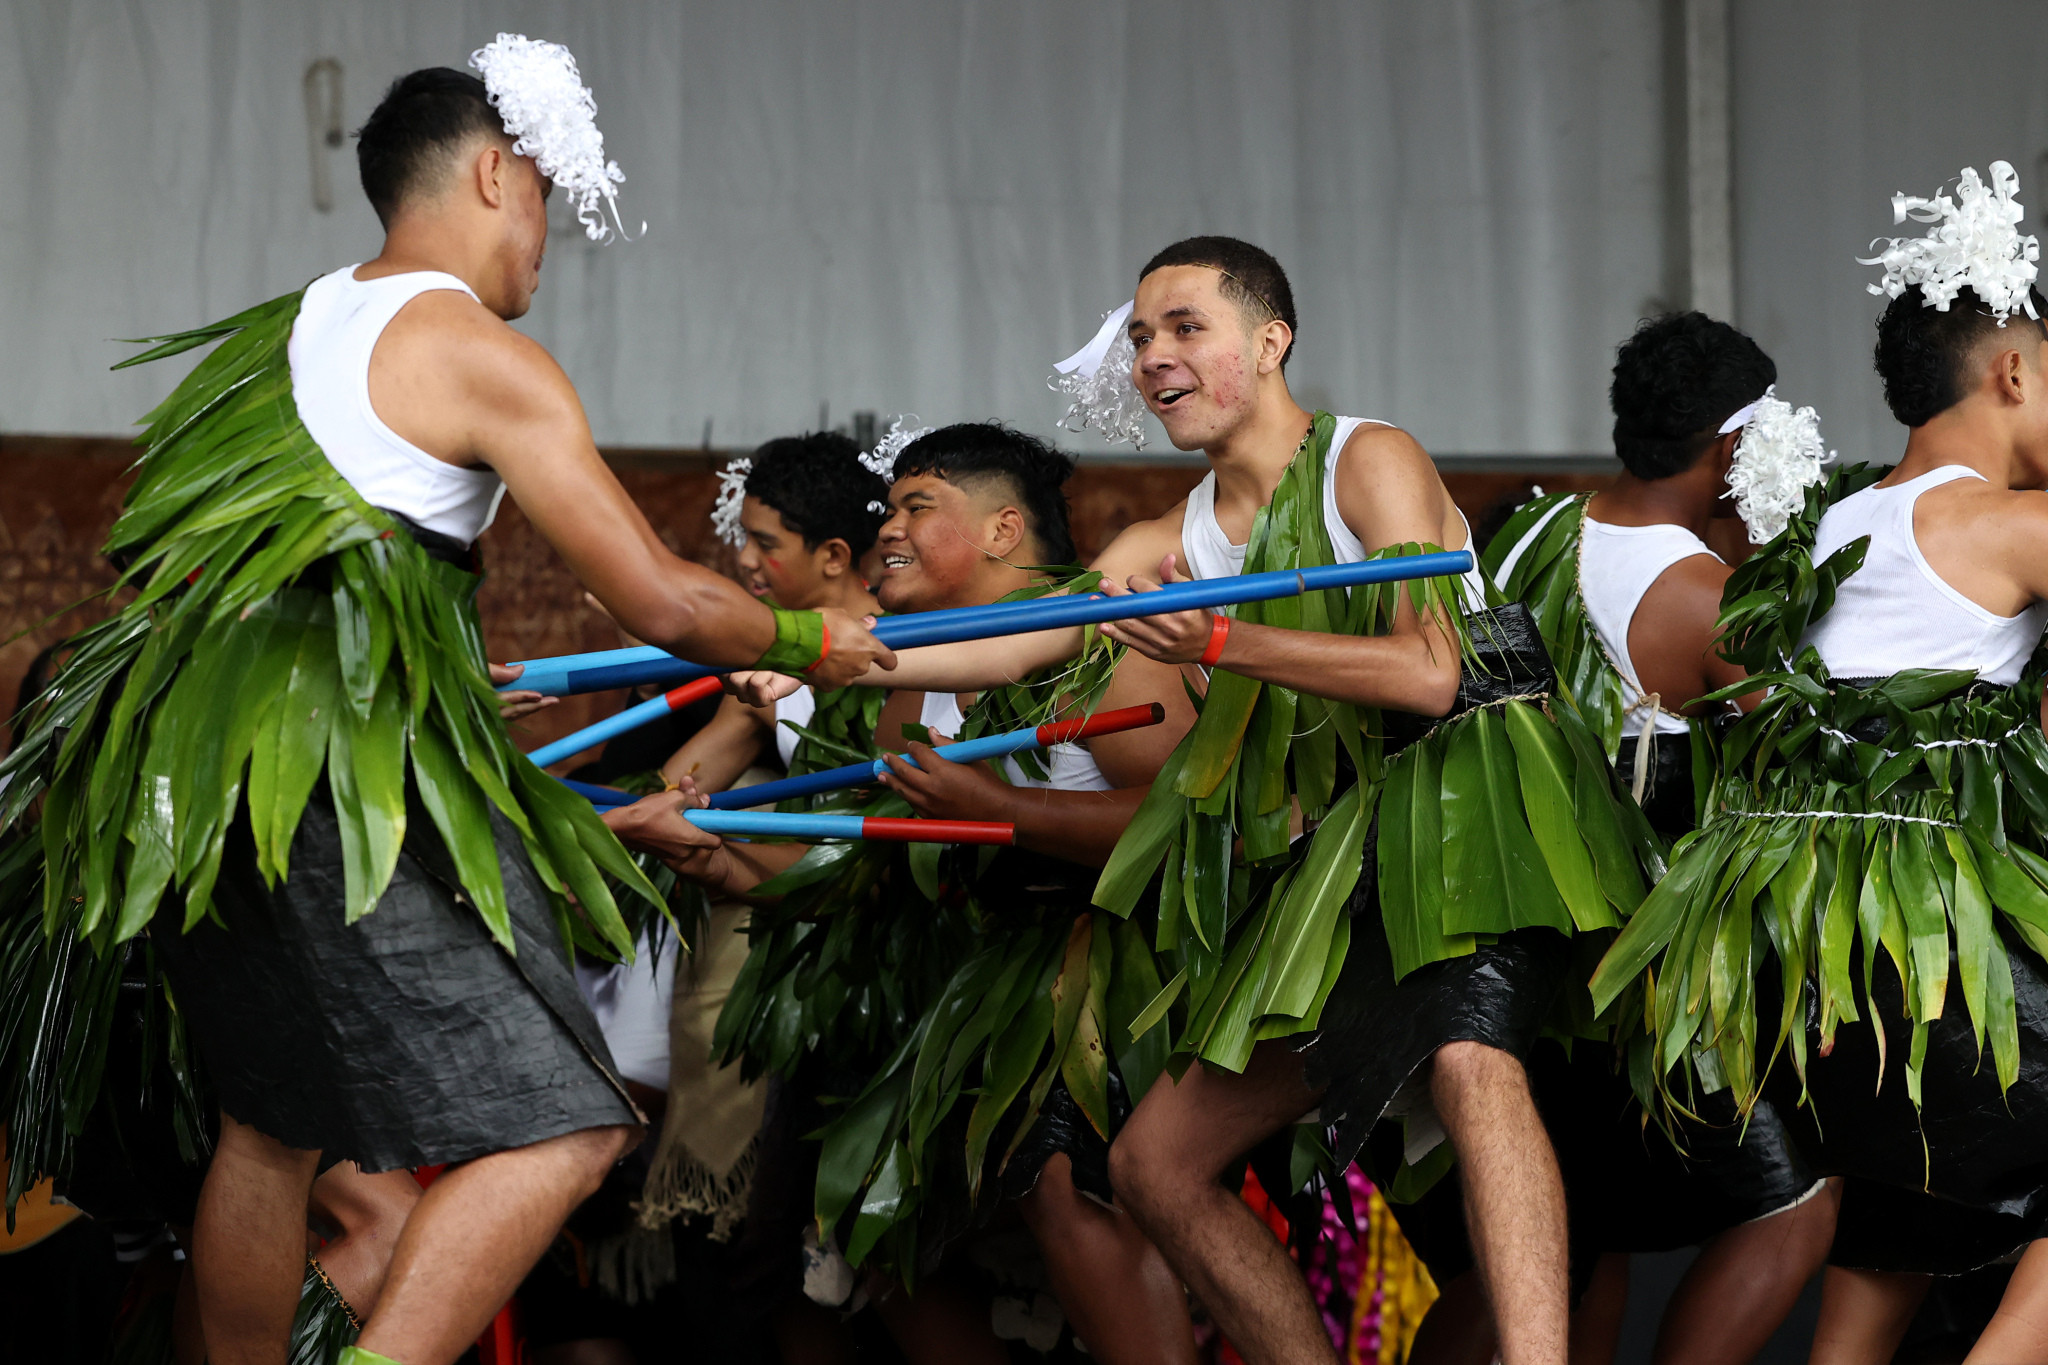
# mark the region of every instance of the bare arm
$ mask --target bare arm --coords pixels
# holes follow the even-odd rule
[[[732,843],[701,829],[684,818],[683,811],[702,804],[694,787],[686,783],[680,791],[656,793],[631,804],[606,811],[601,817],[626,846],[652,853],[679,875],[716,895],[745,898],[757,886],[794,864],[808,850],[804,845]]]
[[[1383,636],[1355,636],[1245,624],[1231,627],[1218,667],[1329,699],[1432,715],[1444,715],[1455,700],[1460,670],[1459,651],[1445,621],[1420,615],[1404,596],[1391,632]],[[1340,513],[1369,553],[1402,543],[1444,543],[1448,515],[1455,516],[1432,463],[1410,436],[1393,428],[1363,428],[1353,436],[1338,467]],[[1104,632],[1163,662],[1182,663],[1199,659],[1211,640],[1212,613],[1202,611],[1170,614],[1105,625]],[[1177,564],[1161,563],[1158,578],[1132,577],[1129,589],[1142,592],[1179,576]]]
[[[697,788],[708,793],[728,790],[759,757],[772,730],[773,712],[750,706],[736,697],[725,697],[714,717],[664,763],[661,770],[664,780],[679,785],[686,777],[694,779]]]
[[[1627,643],[1630,659],[1646,692],[1657,695],[1662,709],[1694,716],[1706,712],[1696,698],[1747,677],[1744,669],[1719,657],[1713,648],[1723,590],[1733,570],[1711,555],[1699,554],[1667,567],[1643,596],[1630,623]],[[1762,698],[1761,691],[1741,697],[1737,703],[1744,710],[1752,709]]]
[[[775,642],[774,618],[768,609],[731,581],[668,551],[599,456],[573,385],[548,353],[463,294],[437,290],[420,296],[400,311],[375,349],[371,378],[373,403],[389,425],[439,458],[464,466],[488,466],[498,473],[525,514],[624,630],[639,638],[698,662],[724,667],[748,666]],[[888,656],[854,617],[828,611],[834,658],[819,670],[818,680],[830,687]]]

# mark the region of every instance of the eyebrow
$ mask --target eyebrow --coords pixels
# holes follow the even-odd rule
[[[1184,304],[1166,310],[1161,316],[1161,321],[1179,318],[1206,318],[1206,313],[1200,307],[1190,304]],[[1154,324],[1134,316],[1127,329],[1127,334],[1134,334]]]

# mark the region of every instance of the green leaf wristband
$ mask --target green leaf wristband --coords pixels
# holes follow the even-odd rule
[[[757,660],[755,667],[792,675],[805,674],[824,660],[828,650],[827,634],[822,614],[816,611],[792,611],[771,607],[776,627],[776,640]]]

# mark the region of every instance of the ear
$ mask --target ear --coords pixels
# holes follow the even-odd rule
[[[853,564],[853,557],[848,543],[842,538],[830,538],[817,548],[819,573],[827,579],[835,578],[849,572]]]
[[[1262,325],[1255,335],[1258,343],[1257,360],[1257,372],[1262,375],[1278,371],[1291,346],[1293,334],[1287,323],[1279,319],[1272,319]]]
[[[1028,534],[1024,514],[1015,505],[1005,505],[992,516],[990,526],[990,553],[1007,560],[1026,542]]]
[[[473,168],[476,185],[483,202],[493,210],[502,207],[506,193],[505,180],[508,168],[505,150],[494,140],[487,140],[483,150],[477,155]]]

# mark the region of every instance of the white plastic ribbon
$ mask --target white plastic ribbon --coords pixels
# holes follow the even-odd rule
[[[1083,348],[1056,364],[1047,386],[1073,400],[1057,424],[1076,433],[1095,426],[1108,442],[1126,441],[1142,449],[1148,439],[1144,423],[1147,409],[1131,378],[1136,352],[1126,330],[1135,302],[1128,302],[1109,312],[1095,335]]]
[[[1954,197],[1943,191],[1928,199],[1898,194],[1893,196],[1894,223],[1913,221],[1932,225],[1923,237],[1883,239],[1884,248],[1876,257],[1857,259],[1859,264],[1884,266],[1884,276],[1867,290],[1896,298],[1917,285],[1926,304],[1944,312],[1962,288],[1968,287],[1984,302],[2001,325],[2013,311],[2023,311],[2031,318],[2038,317],[2029,294],[2038,274],[2039,239],[2018,232],[2025,213],[2016,196],[2020,182],[2012,166],[2004,161],[1993,161],[1988,186],[1972,167],[1961,170]]]
[[[569,197],[590,241],[626,235],[617,215],[616,186],[625,179],[616,162],[605,159],[602,135],[596,125],[594,95],[581,81],[575,58],[563,45],[501,32],[495,41],[473,53],[468,62],[482,75],[491,104],[497,109],[516,154],[531,157],[542,174]],[[616,229],[606,224],[598,201],[610,208]]]
[[[919,420],[916,414],[897,415],[872,451],[863,452],[858,457],[862,465],[885,480],[893,483],[895,462],[904,448],[936,429],[931,427],[906,427],[906,422],[915,422]],[[889,513],[887,506],[880,501],[870,501],[868,511],[885,516]]]
[[[1776,397],[1773,384],[1757,402],[1734,416],[1747,414],[1727,478],[1728,492],[1722,496],[1733,497],[1751,543],[1761,545],[1775,538],[1804,506],[1806,489],[1822,480],[1822,466],[1836,457],[1823,444],[1814,407],[1796,409]],[[1733,416],[1721,429],[1723,435],[1735,428]]]
[[[1723,422],[1717,429],[1717,435],[1725,435],[1740,429],[1747,425],[1755,416],[1762,400],[1760,399],[1739,409]],[[1767,388],[1765,396],[1770,396],[1774,391],[1774,385]]]
[[[717,474],[720,486],[711,515],[711,521],[717,537],[737,549],[745,547],[747,534],[740,521],[747,478],[752,469],[752,458],[739,457],[729,461]]]

